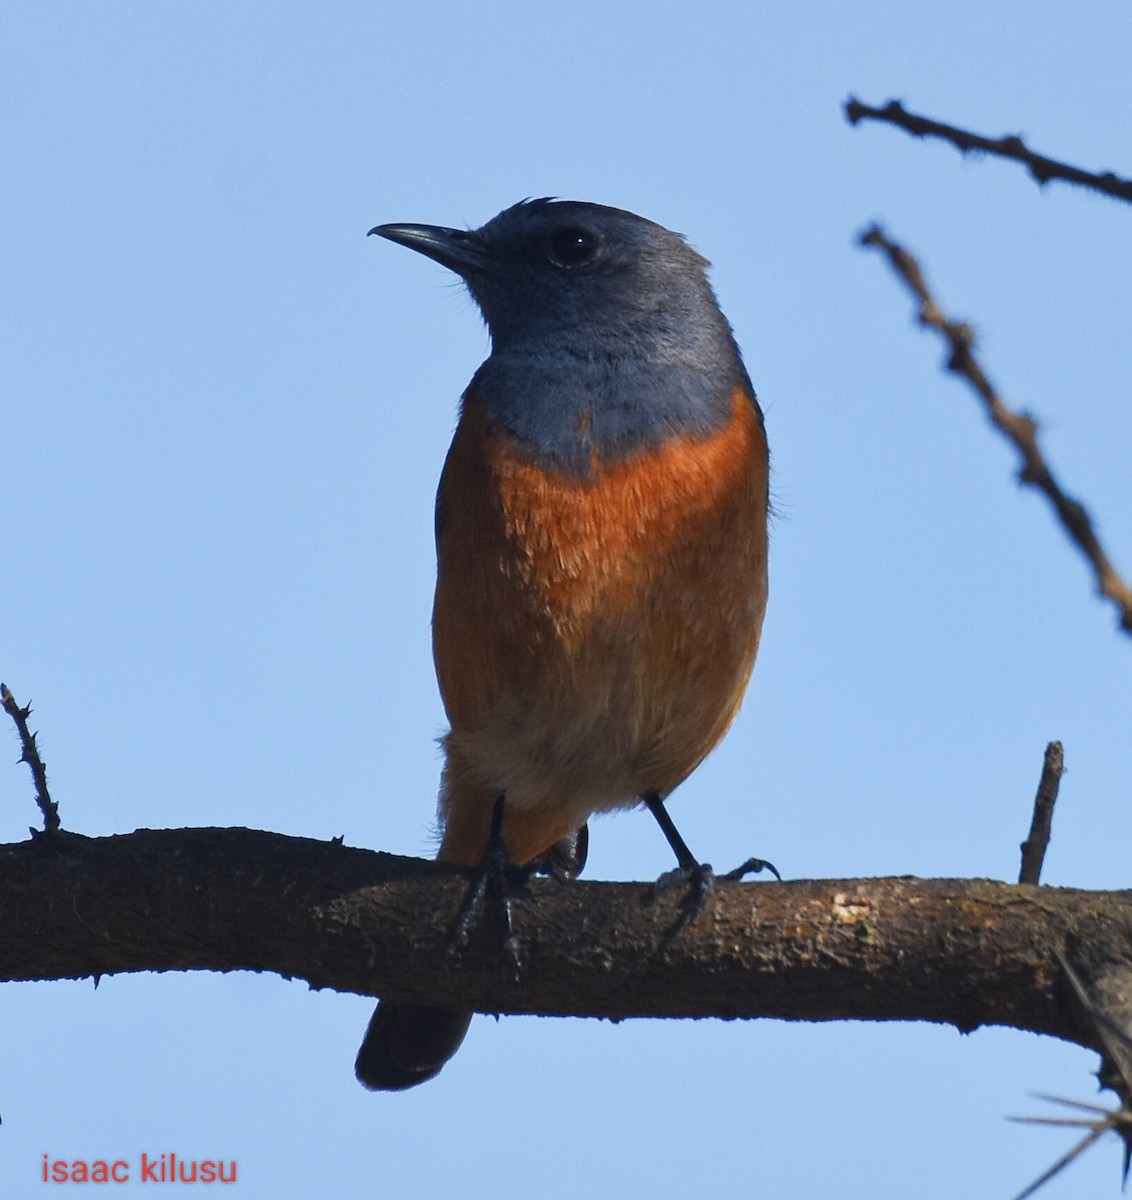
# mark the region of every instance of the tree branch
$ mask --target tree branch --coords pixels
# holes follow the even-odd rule
[[[1020,135],[1009,135],[994,139],[908,112],[899,101],[893,100],[880,108],[871,107],[850,96],[844,107],[846,118],[852,124],[869,119],[894,125],[917,137],[934,136],[948,141],[963,153],[978,151],[1021,162],[1040,186],[1055,179],[1086,187],[1125,202],[1132,202],[1132,180],[1123,179],[1111,172],[1095,173],[1038,154],[1026,147]]]
[[[928,1020],[969,1030],[984,1024],[1007,1025],[1095,1046],[1096,1034],[1067,1001],[1055,955],[1062,952],[1087,978],[1111,963],[1126,971],[1132,949],[1132,896],[971,880],[889,879],[719,884],[698,921],[680,927],[680,894],[650,900],[651,884],[535,881],[514,908],[524,965],[518,981],[490,921],[454,960],[449,932],[468,883],[461,868],[258,831],[234,828],[152,831],[102,838],[66,834],[0,847],[0,980],[59,979],[141,970],[259,970],[305,979],[313,986],[486,1011],[623,1018],[633,1016]]]
[[[1119,611],[1121,629],[1132,635],[1132,588],[1119,575],[1097,537],[1089,513],[1080,502],[1066,494],[1045,461],[1037,442],[1037,423],[1029,414],[1011,411],[994,388],[974,355],[975,335],[970,325],[946,318],[928,288],[918,261],[907,249],[890,239],[876,224],[860,234],[860,245],[880,249],[916,299],[920,324],[936,330],[948,345],[947,369],[964,377],[982,400],[993,425],[1016,447],[1022,460],[1019,482],[1035,487],[1047,497],[1067,534],[1092,566],[1099,592],[1114,602]]]

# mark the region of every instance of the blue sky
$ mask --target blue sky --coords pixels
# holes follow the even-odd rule
[[[0,678],[30,700],[65,825],[91,835],[179,825],[249,825],[411,854],[430,854],[442,713],[430,664],[431,501],[461,391],[487,347],[473,304],[440,266],[363,234],[379,221],[477,225],[520,197],[549,194],[627,207],[686,234],[705,255],[768,416],[776,499],[770,608],[752,692],[728,740],[672,799],[672,813],[695,852],[718,865],[765,853],[791,878],[902,874],[1014,878],[1046,740],[1064,740],[1068,765],[1044,882],[1085,888],[1129,886],[1125,823],[1132,778],[1130,647],[1039,498],[1014,486],[1014,458],[911,320],[909,301],[880,258],[853,248],[857,230],[877,218],[921,256],[942,302],[978,327],[986,366],[1009,400],[1042,418],[1045,450],[1069,489],[1088,501],[1116,561],[1132,574],[1129,208],[876,126],[849,129],[839,108],[850,91],[996,134],[1021,131],[1043,152],[1132,175],[1132,14],[1126,5],[812,3],[308,4],[303,3],[10,5],[1,17],[0,458],[6,503]],[[40,1157],[138,1157],[142,1151],[238,1160],[241,1196],[467,1196],[678,1196],[696,1190],[832,1196],[1010,1197],[1068,1145],[1066,1136],[1007,1124],[1003,1115],[1034,1110],[1033,1089],[1090,1100],[1095,1055],[1028,1034],[905,1025],[481,1020],[439,1081],[400,1097],[364,1094],[351,1067],[371,1003],[262,975],[134,976],[0,988],[0,1191],[38,1195]],[[647,880],[669,866],[669,852],[647,814],[625,813],[594,825],[589,877]],[[0,776],[0,839],[19,840],[36,815],[13,735]],[[1116,1143],[1095,1151],[1047,1197],[1117,1194]]]

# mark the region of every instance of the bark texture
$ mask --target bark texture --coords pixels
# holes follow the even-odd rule
[[[1097,1036],[1081,1019],[1054,955],[1059,951],[1087,982],[1132,972],[1132,893],[1047,888],[982,880],[896,878],[719,884],[696,921],[684,921],[680,886],[656,896],[650,884],[532,880],[513,906],[523,954],[519,976],[503,950],[500,924],[489,908],[469,944],[454,954],[451,933],[470,875],[459,868],[245,828],[148,830],[99,839],[64,833],[0,847],[0,980],[60,979],[142,970],[258,970],[306,980],[312,986],[493,1012],[596,1016],[915,1020],[950,1023],[965,1031],[990,1023],[1048,1034],[1096,1048]]]

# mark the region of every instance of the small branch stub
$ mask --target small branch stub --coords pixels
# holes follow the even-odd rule
[[[1031,826],[1028,838],[1021,844],[1022,858],[1019,884],[1038,884],[1045,854],[1050,840],[1053,810],[1057,799],[1061,776],[1064,772],[1064,755],[1062,742],[1052,741],[1046,747],[1042,772],[1035,799]]]

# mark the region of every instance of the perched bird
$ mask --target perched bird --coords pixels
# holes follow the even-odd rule
[[[632,213],[590,203],[543,199],[520,202],[475,231],[392,223],[370,231],[424,254],[459,274],[478,304],[491,336],[491,352],[466,389],[436,499],[437,582],[433,615],[434,662],[451,731],[443,738],[445,761],[440,792],[441,860],[474,866],[484,858],[494,811],[506,850],[517,865],[559,855],[570,873],[583,851],[575,846],[591,814],[647,804],[687,872],[702,871],[675,830],[662,802],[719,742],[738,710],[754,664],[767,596],[768,453],[762,415],[730,327],[706,278],[707,263],[681,236]],[[433,1077],[461,1044],[471,1014],[381,1001],[355,1063],[359,1081],[373,1089],[401,1090]]]

